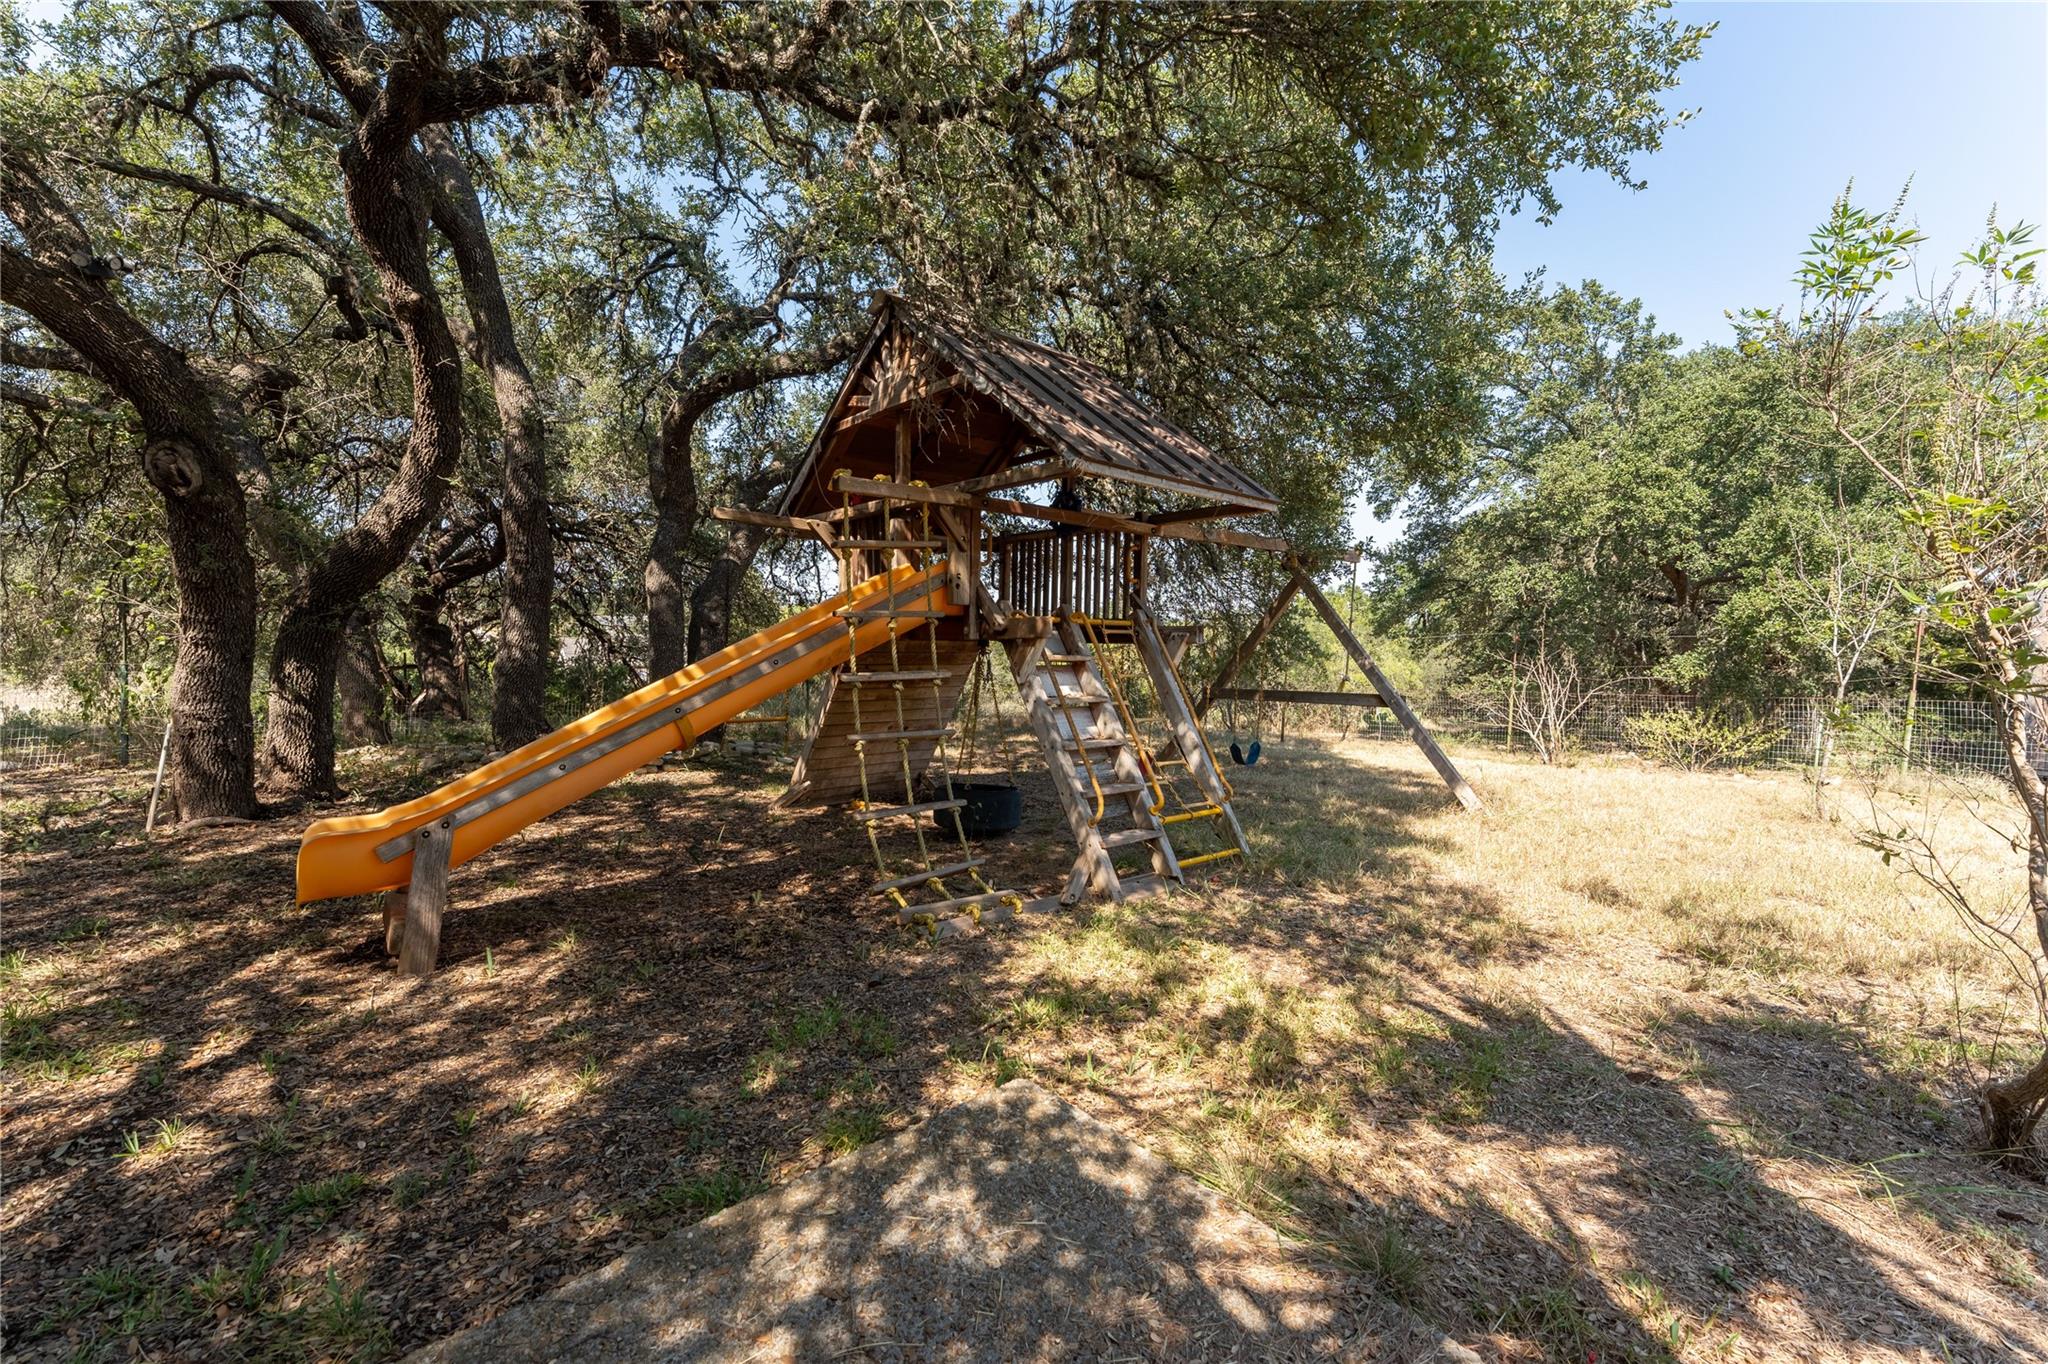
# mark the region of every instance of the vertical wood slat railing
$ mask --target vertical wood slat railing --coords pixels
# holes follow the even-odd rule
[[[1052,615],[1068,612],[1110,620],[1129,620],[1133,614],[1132,583],[1143,579],[1149,537],[1127,531],[1059,528],[1000,536],[992,543],[997,575],[997,596],[1007,611],[1029,615]]]

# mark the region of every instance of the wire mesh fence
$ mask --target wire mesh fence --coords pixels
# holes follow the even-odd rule
[[[2005,775],[2005,747],[1990,705],[1973,699],[1852,696],[1838,709],[1829,698],[1777,697],[1743,713],[1720,710],[1695,698],[1643,692],[1612,691],[1595,694],[1564,723],[1562,736],[1569,746],[1597,752],[1639,751],[1648,746],[1648,721],[1679,713],[1717,717],[1730,727],[1743,726],[1754,735],[1736,766],[1809,766],[1826,750],[1831,764]],[[1440,734],[1509,748],[1533,747],[1529,719],[1518,716],[1505,693],[1447,696],[1421,707],[1424,721]],[[1297,722],[1373,739],[1404,740],[1402,727],[1383,709],[1349,720],[1337,714],[1301,716]],[[2034,766],[2048,772],[2048,738],[2035,744]]]
[[[1969,699],[1853,696],[1839,710],[1824,698],[1784,697],[1764,703],[1742,717],[1757,736],[1742,755],[1741,765],[1810,766],[1826,742],[1831,763],[2004,775],[2004,745],[1989,704]],[[0,772],[152,768],[166,724],[163,715],[134,714],[125,726],[40,713],[0,715]],[[1397,741],[1406,736],[1387,710],[1328,706],[1223,704],[1208,716],[1211,726],[1231,734],[1284,739],[1288,732]],[[1595,691],[1562,728],[1567,744],[1589,751],[1642,751],[1645,720],[1680,713],[1729,715],[1694,698],[1638,691]],[[1530,722],[1500,693],[1464,692],[1418,704],[1424,720],[1439,735],[1515,749],[1531,744]],[[732,728],[727,737],[747,747],[800,744],[814,720],[823,685],[816,681],[771,708],[789,716],[786,724]],[[431,720],[400,714],[391,721],[391,743],[405,747],[490,746],[489,725],[483,721]],[[2048,736],[2036,742],[2035,766],[2048,773]]]
[[[61,768],[112,768],[155,765],[164,726],[163,716],[134,716],[126,727],[36,713],[0,716],[0,771],[36,771]]]
[[[164,737],[166,716],[137,710],[125,724],[39,710],[0,713],[0,777],[9,772],[84,771],[130,768],[154,769]],[[786,750],[806,739],[815,723],[824,688],[823,678],[810,679],[720,730],[721,743],[737,751]],[[418,716],[401,710],[386,719],[390,746],[424,749],[474,749],[480,755],[493,747],[489,719]]]

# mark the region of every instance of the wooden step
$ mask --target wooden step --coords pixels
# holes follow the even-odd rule
[[[848,741],[857,745],[879,742],[903,742],[946,737],[951,733],[950,728],[868,732],[851,734]]]
[[[1062,747],[1071,752],[1086,749],[1105,750],[1118,749],[1128,746],[1128,740],[1122,736],[1106,736],[1092,735],[1085,736],[1077,742],[1071,739],[1063,741]]]
[[[1046,664],[1057,665],[1080,665],[1092,663],[1092,659],[1085,655],[1049,653],[1041,655],[1041,661]]]
[[[948,801],[934,801],[898,806],[866,809],[853,812],[853,818],[864,823],[885,818],[900,816],[915,816],[933,811],[962,808],[967,804],[962,798]]]
[[[976,917],[964,915],[939,921],[933,925],[932,933],[934,941],[941,942],[966,934],[978,926],[984,928],[1003,923],[1012,918],[1015,912],[1007,902],[985,910]],[[1021,908],[1026,912],[1046,912],[1060,908],[1057,896],[1047,896],[1025,902]]]
[[[1123,795],[1145,791],[1149,788],[1145,782],[1136,783],[1120,783],[1100,786],[1100,791],[1105,796]]]
[[[1164,893],[1173,888],[1173,882],[1156,874],[1148,874],[1140,876],[1120,877],[1119,898],[1124,901],[1146,898]]]
[[[916,539],[902,540],[880,539],[838,539],[832,542],[834,548],[881,550],[937,549],[944,547],[945,541],[938,539]]]
[[[1137,828],[1120,831],[1104,836],[1101,841],[1104,849],[1113,850],[1162,839],[1164,835],[1162,830]]]
[[[849,670],[842,674],[842,681],[852,685],[893,685],[898,683],[939,681],[948,679],[952,674],[944,670],[900,671],[855,671]]]
[[[898,908],[897,915],[900,922],[912,922],[921,918],[934,918],[952,911],[974,906],[997,904],[1013,898],[1020,898],[1015,891],[995,891],[981,894]]]
[[[972,870],[982,865],[981,860],[977,858],[955,864],[935,868],[879,882],[870,888],[872,893],[880,893],[915,885],[921,885]]]
[[[1058,695],[1043,697],[1048,703],[1068,708],[1080,708],[1111,704],[1113,699],[1107,694],[1094,695],[1082,692],[1062,690]]]

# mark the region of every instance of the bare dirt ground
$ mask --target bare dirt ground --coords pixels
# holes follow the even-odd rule
[[[306,815],[143,840],[135,779],[7,778],[4,926],[6,1342],[14,1358],[305,1359],[386,1357],[478,1323],[658,1237],[1021,1074],[1154,1149],[1272,1227],[1355,1302],[1398,1301],[1489,1359],[2048,1359],[2048,1193],[1968,1155],[1967,1083],[2027,1043],[2017,998],[1953,922],[1908,908],[1853,826],[1814,819],[1799,781],[1464,758],[1491,811],[1466,817],[1405,749],[1291,742],[1236,778],[1258,865],[1161,900],[1042,918],[934,947],[900,931],[861,890],[874,876],[863,837],[839,814],[769,810],[781,775],[769,761],[704,759],[626,780],[454,873],[442,971],[426,984],[398,980],[384,958],[372,899],[292,906],[292,858]],[[1036,784],[998,866],[1020,890],[1056,887],[1066,860],[1049,791]],[[373,808],[436,784],[438,776],[389,759],[359,764],[348,809]]]

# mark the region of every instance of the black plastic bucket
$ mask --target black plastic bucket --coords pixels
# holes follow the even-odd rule
[[[941,832],[949,835],[954,832],[953,817],[959,817],[960,827],[969,838],[982,838],[1012,832],[1020,826],[1022,811],[1022,794],[1019,788],[1007,782],[984,782],[955,779],[952,783],[953,798],[965,801],[961,809],[933,811],[933,822]]]

